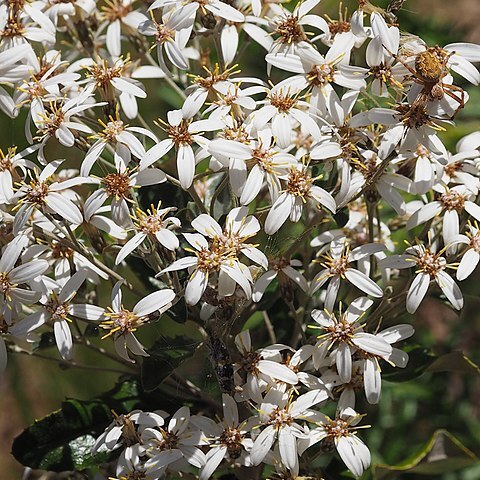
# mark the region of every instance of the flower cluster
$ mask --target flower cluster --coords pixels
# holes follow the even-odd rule
[[[204,480],[227,468],[266,466],[283,480],[316,474],[302,458],[307,450],[326,455],[335,450],[356,478],[370,465],[370,452],[358,435],[362,404],[380,402],[383,365],[406,367],[408,354],[392,345],[414,335],[405,313],[415,314],[428,292],[460,311],[464,302],[459,284],[475,271],[480,259],[480,132],[465,136],[450,153],[440,135],[457,117],[468,100],[468,93],[455,83],[479,85],[480,45],[471,44],[429,45],[420,38],[402,33],[392,13],[358,0],[358,10],[336,21],[322,15],[320,0],[302,0],[292,7],[262,0],[51,1],[5,0],[0,6],[0,111],[25,130],[25,144],[0,146],[0,369],[5,369],[8,351],[34,353],[43,332],[52,334],[63,362],[73,362],[76,348],[92,346],[92,330],[98,333],[99,353],[107,352],[111,340],[121,365],[135,370],[155,343],[138,332],[160,321],[166,311],[188,318],[209,346],[223,400],[214,413],[181,405],[175,413],[137,411],[117,416],[93,448],[118,452],[115,479],[151,479],[192,471]],[[272,342],[254,347],[245,323],[260,311]],[[272,305],[284,302],[282,329],[268,316]],[[260,51],[263,64],[255,77],[247,56]],[[402,229],[411,242],[405,247],[393,233]],[[198,394],[198,388],[189,379],[185,384]],[[111,290],[111,303],[101,295]]]

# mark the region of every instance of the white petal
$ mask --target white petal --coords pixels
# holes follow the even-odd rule
[[[426,273],[418,273],[414,279],[410,287],[407,295],[406,304],[408,313],[414,314],[426,294],[430,283],[430,276]]]
[[[63,359],[68,360],[72,357],[72,350],[73,344],[72,335],[67,321],[62,320],[60,321],[54,321],[54,331],[57,347]]]
[[[153,312],[159,310],[163,310],[166,305],[172,302],[175,297],[175,292],[169,289],[166,289],[151,293],[137,303],[133,309],[133,313],[139,316],[144,316],[148,315]]]

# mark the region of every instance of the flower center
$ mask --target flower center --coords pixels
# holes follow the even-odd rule
[[[350,426],[347,421],[341,419],[337,419],[333,420],[329,419],[329,423],[324,426],[325,431],[329,437],[336,438],[346,437],[350,435]]]
[[[248,373],[254,374],[254,375],[258,373],[258,369],[257,366],[259,361],[262,360],[262,356],[257,352],[252,351],[244,353],[244,354],[240,361],[241,368]]]
[[[332,341],[345,342],[349,341],[353,337],[355,330],[354,326],[345,319],[338,320],[333,326],[326,328],[330,332],[330,336]]]
[[[440,200],[442,204],[443,208],[449,211],[456,210],[454,211],[461,212],[464,208],[465,201],[467,197],[454,190],[445,193],[441,195]]]
[[[428,248],[422,253],[418,253],[416,259],[417,267],[419,272],[423,272],[429,274],[431,278],[436,277],[437,273],[445,268],[445,266],[441,259],[437,254],[433,254]]]
[[[117,198],[126,198],[130,191],[130,180],[129,176],[127,172],[123,173],[113,173],[109,174],[102,179],[103,184],[106,192],[108,196]]]
[[[298,43],[307,39],[302,27],[299,23],[298,17],[290,15],[284,19],[276,22],[276,28],[273,32],[280,35],[279,41],[284,44]]]
[[[288,182],[287,189],[288,193],[294,196],[300,197],[304,200],[309,196],[313,179],[303,171],[292,167],[289,172]]]
[[[227,451],[231,459],[237,459],[241,456],[242,450],[242,441],[244,437],[237,428],[233,427],[229,427],[224,430],[220,436],[219,440],[221,444],[227,447]]]
[[[105,315],[110,319],[101,322],[99,326],[109,332],[101,338],[103,339],[115,333],[124,334],[135,331],[138,327],[144,323],[144,318],[140,317],[126,309],[122,309],[118,312],[106,312]]]
[[[49,245],[52,251],[52,257],[55,259],[68,259],[73,258],[74,251],[70,248],[66,246],[59,242],[53,242]]]
[[[444,172],[450,177],[455,177],[457,172],[462,170],[462,162],[460,161],[456,161],[446,165],[444,168]]]
[[[334,78],[335,69],[331,64],[326,63],[319,65],[315,65],[311,71],[307,75],[307,79],[311,86],[321,87],[333,82]]]
[[[345,272],[349,266],[349,262],[348,255],[343,254],[338,258],[334,258],[329,255],[324,255],[325,261],[324,266],[329,269],[329,275],[338,275],[343,276]]]
[[[45,307],[46,309],[51,315],[52,320],[55,321],[66,320],[68,316],[69,312],[69,303],[60,303],[56,297],[52,297],[48,302]]]
[[[297,104],[297,99],[289,96],[280,91],[269,94],[269,100],[272,106],[276,107],[281,113],[287,112],[293,107]]]
[[[192,136],[188,130],[188,123],[183,119],[180,124],[175,126],[168,126],[167,133],[173,141],[177,147],[183,145],[188,145],[192,144],[194,140]]]
[[[157,24],[156,26],[157,30],[156,35],[156,39],[157,43],[164,44],[168,42],[173,41],[175,36],[175,32],[166,27],[166,25],[162,24]]]
[[[272,425],[277,429],[283,428],[285,425],[289,425],[293,423],[294,419],[287,410],[276,407],[270,414],[267,424]]]
[[[12,286],[13,286],[9,281],[7,272],[1,272],[0,275],[0,292],[4,294],[7,298],[9,295],[9,291]]]
[[[0,170],[1,172],[6,171],[11,171],[12,169],[12,160],[11,160],[16,153],[16,147],[9,147],[7,151],[7,152],[6,156],[3,151],[0,149]]]
[[[25,198],[28,203],[35,204],[40,206],[45,204],[45,198],[49,192],[46,182],[40,181],[32,181],[29,185],[26,192]]]
[[[156,440],[156,448],[162,451],[166,450],[177,449],[178,447],[179,438],[175,433],[161,429],[161,431],[163,438],[162,440]]]
[[[104,128],[99,134],[100,137],[105,139],[105,141],[111,142],[115,142],[117,136],[125,130],[125,124],[120,120],[115,120],[111,119],[107,124],[103,124]]]

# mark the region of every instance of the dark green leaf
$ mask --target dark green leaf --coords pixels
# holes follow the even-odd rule
[[[476,374],[480,374],[480,368],[468,357],[460,351],[454,351],[437,358],[426,370],[429,372],[454,372]]]
[[[199,345],[199,342],[187,337],[179,336],[172,338],[164,338],[156,342],[149,352],[150,356],[145,358],[142,364],[141,376],[142,386],[145,392],[150,392],[158,388],[164,379],[169,376],[172,372],[186,360],[192,356]]]
[[[392,480],[404,474],[411,474],[432,475],[437,476],[441,474],[458,470],[473,465],[478,462],[477,457],[469,450],[455,437],[446,430],[437,430],[426,444],[416,453],[406,460],[397,465],[392,466],[386,465],[378,465],[374,466],[374,476],[376,480]]]

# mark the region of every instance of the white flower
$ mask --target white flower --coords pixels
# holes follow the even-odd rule
[[[457,273],[456,277],[460,281],[464,280],[471,275],[477,266],[480,260],[480,233],[477,222],[473,224],[469,223],[468,227],[469,231],[464,235],[460,235],[456,236],[452,239],[453,243],[467,244],[467,250],[463,253],[457,269]]]
[[[175,292],[169,289],[165,289],[154,292],[148,295],[135,304],[132,310],[123,307],[121,287],[123,281],[118,281],[112,291],[112,308],[105,310],[88,304],[83,311],[77,311],[75,315],[90,320],[100,320],[99,326],[108,332],[102,338],[113,336],[115,349],[119,356],[130,362],[134,362],[128,355],[129,349],[133,354],[143,356],[149,356],[142,345],[138,340],[133,333],[144,324],[149,321],[149,315],[157,311],[161,314],[170,308],[175,297]]]
[[[75,316],[85,308],[91,306],[73,305],[71,303],[86,278],[87,274],[86,270],[79,270],[62,286],[58,283],[49,294],[46,300],[42,301],[43,308],[28,316],[13,326],[11,330],[12,335],[23,336],[52,320],[57,347],[63,359],[68,360],[72,357],[73,340],[69,325],[70,316]]]
[[[111,200],[111,206],[112,218],[117,225],[127,228],[132,226],[128,202],[132,203],[130,199],[132,189],[144,186],[155,185],[166,181],[165,175],[161,170],[154,168],[147,168],[131,173],[120,163],[120,171],[108,174],[102,179],[90,178],[91,183],[96,183],[101,186],[85,201],[85,216],[89,218],[110,198]]]
[[[386,341],[375,335],[365,332],[360,321],[368,308],[372,305],[373,301],[365,297],[359,297],[350,303],[346,311],[337,315],[326,311],[316,310],[312,311],[312,318],[327,332],[318,337],[313,354],[314,366],[318,369],[324,365],[324,361],[334,347],[333,354],[340,379],[344,382],[349,382],[352,374],[352,355],[357,351],[361,350],[373,355],[378,355],[383,358],[391,354],[392,349]]]
[[[41,295],[39,292],[19,287],[18,285],[27,284],[32,280],[46,272],[49,267],[48,263],[44,260],[34,260],[15,266],[20,256],[22,251],[28,243],[28,237],[25,235],[17,235],[4,249],[0,261],[0,293],[3,300],[7,305],[11,311],[16,311],[16,305],[31,305],[40,299]]]
[[[179,247],[179,241],[177,237],[168,227],[171,226],[175,228],[181,226],[180,220],[174,217],[164,218],[168,213],[176,209],[171,207],[160,209],[160,203],[156,209],[152,204],[151,209],[145,213],[138,209],[136,210],[137,216],[136,222],[136,227],[139,231],[123,246],[117,255],[115,262],[118,266],[125,258],[137,248],[148,238],[154,238],[163,246],[169,250],[173,251]]]
[[[310,446],[320,441],[334,444],[338,453],[345,464],[355,477],[360,477],[363,473],[365,469],[369,467],[371,460],[371,456],[369,451],[365,444],[356,436],[355,426],[360,422],[362,415],[357,414],[352,408],[347,408],[342,411],[333,419],[323,415],[324,418],[319,428],[311,431],[309,440],[301,444],[300,454]]]
[[[442,255],[443,251],[436,253],[434,247],[417,244],[407,249],[403,255],[394,255],[387,257],[381,261],[382,267],[400,269],[416,267],[416,274],[410,286],[407,294],[406,303],[407,311],[412,314],[415,312],[427,293],[431,281],[434,280],[455,309],[460,310],[463,306],[463,296],[458,286],[449,274],[445,271],[449,266]]]
[[[450,189],[447,187],[438,188],[442,193],[438,200],[430,202],[425,205],[411,215],[407,223],[406,228],[411,229],[428,221],[442,214],[443,214],[442,233],[445,244],[451,242],[453,238],[459,234],[460,226],[460,216],[464,210],[476,220],[480,221],[480,207],[474,201],[474,195],[469,190],[462,186],[457,186]]]
[[[235,343],[242,356],[236,367],[236,373],[239,382],[243,383],[242,394],[238,397],[246,400],[251,399],[256,402],[262,402],[262,393],[270,386],[274,385],[277,381],[292,385],[298,384],[298,375],[285,365],[280,363],[280,359],[277,354],[284,350],[292,350],[288,346],[280,344],[275,344],[263,349],[253,350],[250,334],[248,330],[244,330],[235,337]]]
[[[280,177],[287,174],[291,165],[298,163],[295,157],[274,147],[274,142],[270,129],[258,131],[258,141],[253,141],[249,144],[226,139],[213,140],[208,147],[208,151],[221,161],[223,157],[229,159],[229,172],[230,182],[235,193],[240,196],[241,205],[247,205],[257,197],[266,180],[271,199],[275,202],[280,190]],[[252,166],[248,173],[247,169],[247,163]]]
[[[184,189],[188,189],[192,184],[195,173],[196,159],[192,146],[195,142],[202,148],[206,147],[208,140],[201,135],[205,131],[212,131],[221,129],[225,125],[221,121],[212,119],[193,121],[184,117],[181,110],[174,110],[167,113],[168,123],[165,123],[165,130],[169,138],[160,142],[147,151],[139,164],[142,169],[151,165],[163,157],[175,146],[177,151],[176,157],[178,177],[181,185]]]
[[[131,34],[135,34],[139,24],[147,19],[146,15],[133,9],[133,0],[111,0],[102,7],[102,16],[107,24],[106,39],[106,48],[113,57],[119,57],[121,54],[121,33],[122,27]]]
[[[237,462],[243,457],[245,457],[246,449],[250,450],[252,443],[252,439],[248,438],[249,430],[248,422],[240,422],[237,404],[233,398],[227,394],[222,394],[223,412],[223,422],[217,423],[206,417],[192,417],[191,421],[206,435],[210,442],[210,449],[206,455],[205,463],[200,472],[200,480],[208,480],[220,464],[224,458]]]
[[[81,177],[71,178],[67,180],[50,182],[57,168],[62,164],[63,160],[57,160],[51,162],[33,179],[29,183],[23,182],[9,202],[17,201],[19,207],[14,219],[14,232],[17,233],[24,229],[26,223],[29,219],[35,209],[39,209],[45,213],[53,212],[57,214],[62,218],[75,225],[82,223],[83,217],[78,207],[70,200],[66,194],[71,187],[87,183],[93,183],[92,179]]]
[[[289,469],[295,469],[298,461],[297,438],[305,437],[304,431],[298,421],[303,420],[314,422],[322,418],[317,412],[310,410],[311,407],[328,399],[328,393],[324,390],[312,390],[300,396],[293,401],[288,394],[276,389],[272,388],[265,396],[259,408],[259,423],[265,427],[255,439],[250,454],[251,461],[254,466],[260,464],[273,446],[276,440],[278,441],[279,451],[283,464]]]
[[[253,281],[249,269],[238,260],[238,256],[242,253],[256,263],[267,268],[268,262],[264,254],[254,246],[244,241],[257,233],[260,228],[258,221],[254,216],[247,216],[248,209],[244,207],[239,207],[232,210],[227,217],[224,229],[209,215],[203,214],[192,221],[192,226],[201,234],[184,234],[185,238],[194,249],[195,256],[185,257],[176,261],[168,267],[163,270],[160,274],[185,268],[193,270],[188,281],[185,291],[185,299],[188,305],[196,305],[205,291],[211,275],[218,272],[218,296],[224,296],[233,295],[236,283],[242,288],[248,299],[252,295],[251,285]],[[205,236],[211,238],[208,242]]]
[[[190,411],[188,407],[181,407],[175,413],[170,420],[166,429],[160,425],[156,428],[146,428],[142,433],[141,438],[144,450],[149,459],[145,462],[145,468],[155,473],[157,478],[163,474],[170,464],[175,462],[183,458],[195,467],[200,468],[204,466],[205,462],[205,454],[197,447],[207,443],[200,431],[190,426]]]
[[[359,246],[350,251],[350,247],[346,237],[331,241],[329,254],[324,255],[325,261],[321,265],[325,268],[317,274],[312,281],[311,293],[315,292],[331,279],[327,289],[325,304],[327,311],[332,312],[335,301],[340,287],[340,283],[342,279],[346,279],[365,293],[378,298],[383,296],[383,291],[377,284],[364,273],[352,267],[351,263],[362,259],[385,249],[384,245],[376,243],[371,243]]]
[[[301,217],[304,205],[310,200],[314,200],[318,206],[324,206],[335,214],[336,206],[335,200],[329,193],[320,187],[313,184],[315,179],[309,176],[305,167],[300,167],[296,165],[291,166],[288,174],[286,191],[282,193],[274,203],[267,216],[265,223],[265,231],[269,236],[278,231],[289,216],[292,222],[298,222]]]

